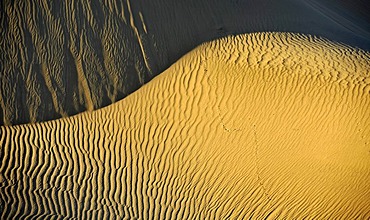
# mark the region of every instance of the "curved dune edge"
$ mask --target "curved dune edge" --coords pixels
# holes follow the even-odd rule
[[[250,0],[246,1],[202,0],[176,1],[176,5],[173,0],[148,1],[118,0],[114,1],[93,0],[68,2],[44,0],[40,1],[4,0],[0,4],[0,125],[15,125],[47,121],[98,109],[121,100],[162,72],[186,53],[202,43],[230,35],[258,32],[273,31],[301,33],[319,36],[365,50],[370,51],[370,9],[366,0]]]
[[[187,54],[162,74],[125,99],[103,109],[67,118],[36,124],[1,127],[1,162],[0,193],[3,206],[2,219],[25,217],[78,217],[84,219],[96,218],[183,219],[266,218],[301,218],[305,217],[328,218],[366,219],[370,217],[370,208],[368,203],[370,174],[370,116],[369,112],[370,100],[370,54],[309,36],[280,33],[260,33],[230,37],[204,44]]]

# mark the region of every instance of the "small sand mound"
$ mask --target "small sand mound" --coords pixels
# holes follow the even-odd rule
[[[324,219],[331,218],[370,219],[370,208],[368,200],[370,196],[370,113],[370,54],[309,36],[280,33],[261,33],[231,37],[204,44],[183,57],[165,72],[122,101],[102,109],[68,118],[36,124],[1,127],[0,197],[2,206],[1,218],[70,218],[75,217],[83,219],[101,218],[150,219],[216,219],[277,218],[300,219],[306,217]]]

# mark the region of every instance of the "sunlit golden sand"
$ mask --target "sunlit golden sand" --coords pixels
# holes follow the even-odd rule
[[[370,53],[309,36],[283,33],[259,33],[230,37],[204,44],[187,54],[159,76],[125,99],[102,109],[58,120],[35,124],[1,127],[1,142],[0,195],[3,203],[2,219],[29,217],[93,218],[158,219],[245,219],[250,217],[258,219],[271,218],[301,219],[306,217],[324,219],[332,218],[361,219],[370,219],[370,159]]]
[[[15,125],[47,121],[70,116],[86,111],[92,111],[107,106],[124,98],[161,73],[185,54],[202,43],[228,36],[249,33],[272,31],[288,32],[315,35],[337,42],[370,51],[370,4],[365,0],[205,0],[189,0],[185,1],[159,0],[142,1],[138,0],[90,0],[68,1],[34,0],[2,0],[0,4],[0,125]]]

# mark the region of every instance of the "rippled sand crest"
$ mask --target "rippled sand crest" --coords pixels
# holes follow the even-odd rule
[[[230,35],[270,31],[291,32],[315,35],[370,51],[370,20],[368,4],[362,0],[247,0],[243,1],[235,0],[230,1],[220,0],[190,0],[184,1],[162,0],[144,1],[122,0],[96,0],[66,1],[34,0],[30,1],[20,0],[1,0],[0,5],[0,125],[13,125],[47,121],[98,109],[122,99],[165,70],[182,56],[202,43]]]
[[[327,218],[366,219],[370,217],[370,207],[368,201],[370,197],[370,111],[370,54],[314,37],[281,33],[261,33],[230,37],[204,44],[186,55],[162,74],[125,99],[103,109],[67,118],[43,123],[1,127],[1,176],[0,191],[3,219],[26,217],[76,217],[84,219],[97,218],[184,219],[267,218]]]

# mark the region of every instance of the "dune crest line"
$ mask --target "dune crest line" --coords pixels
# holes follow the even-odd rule
[[[370,8],[365,0],[257,0],[233,1],[217,0],[195,0],[181,1],[165,0],[143,1],[121,0],[85,0],[72,2],[44,0],[2,0],[0,4],[0,125],[13,125],[40,122],[71,116],[82,112],[95,110],[106,106],[124,98],[165,70],[185,54],[202,43],[232,35],[248,33],[275,31],[308,34],[321,37],[365,50],[370,51]]]
[[[61,218],[190,219],[300,218],[306,217],[324,219],[329,218],[370,219],[369,197],[370,165],[369,159],[370,127],[370,53],[308,35],[281,33],[256,33],[228,37],[203,44],[184,56],[168,69],[125,99],[102,109],[48,122],[0,127],[0,184],[1,218]]]

